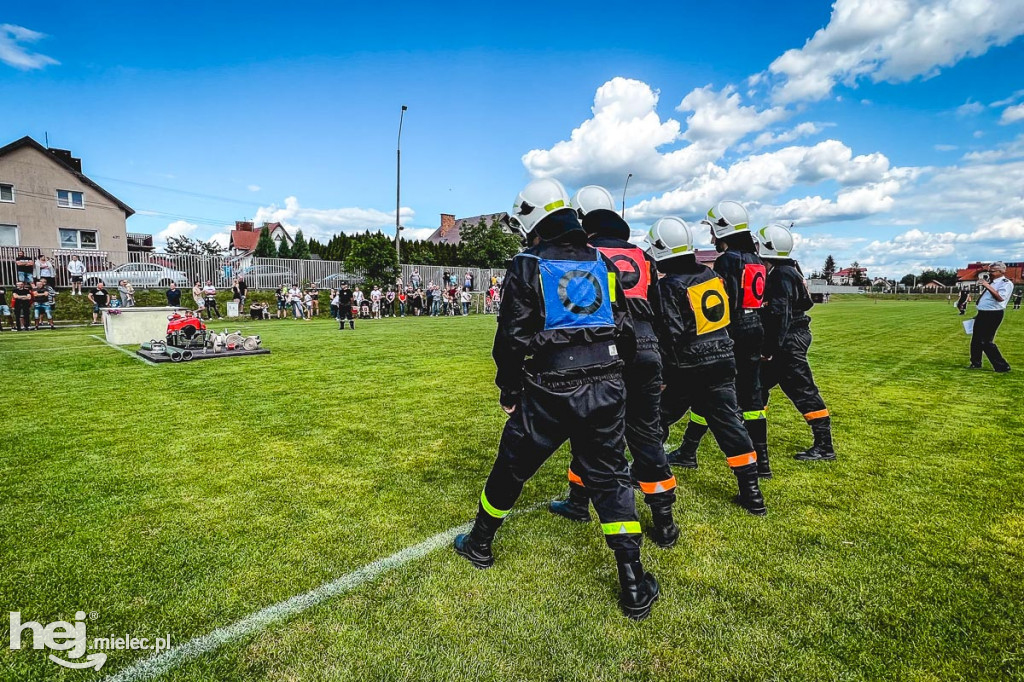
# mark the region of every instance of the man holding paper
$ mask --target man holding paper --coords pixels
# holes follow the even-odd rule
[[[990,282],[980,277],[978,282],[983,291],[977,302],[977,314],[974,322],[971,346],[971,358],[969,369],[980,369],[982,365],[982,354],[987,355],[995,372],[1010,372],[1010,367],[994,342],[994,337],[1003,319],[1005,309],[1014,289],[1014,283],[1005,277],[1006,264],[996,261],[989,266]]]

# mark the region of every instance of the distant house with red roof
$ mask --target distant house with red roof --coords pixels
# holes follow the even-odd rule
[[[267,227],[270,232],[271,239],[275,242],[275,247],[279,248],[282,241],[286,241],[289,247],[294,244],[294,240],[280,222],[265,223],[256,229],[252,221],[236,221],[235,228],[229,235],[229,256],[237,258],[244,257],[251,254],[256,248],[262,228]]]
[[[842,269],[836,272],[833,277],[835,284],[842,286],[853,285],[859,281],[867,280],[866,276],[867,268],[861,267],[855,268],[851,267]]]
[[[980,273],[987,272],[989,263],[978,262],[969,263],[965,268],[958,269],[957,274],[958,285],[962,288],[969,288],[975,286]],[[1024,262],[1006,262],[1007,269],[1005,275],[1009,279],[1015,284],[1020,284],[1024,283]]]
[[[454,214],[440,214],[440,226],[427,238],[428,242],[446,244],[460,244],[462,236],[461,232],[464,228],[475,226],[482,221],[488,226],[496,221],[506,229],[504,221],[509,214],[503,212],[490,214],[485,214],[464,218],[456,218]]]

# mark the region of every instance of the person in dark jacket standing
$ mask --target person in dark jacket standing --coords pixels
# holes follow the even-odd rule
[[[606,188],[592,185],[581,188],[572,201],[591,243],[614,264],[633,320],[637,344],[636,357],[625,368],[626,398],[626,442],[633,459],[631,474],[643,492],[652,513],[653,528],[650,533],[651,539],[661,547],[671,547],[676,543],[680,532],[671,512],[675,499],[676,481],[667,462],[660,431],[661,358],[653,325],[654,315],[652,306],[657,290],[657,270],[653,259],[636,245],[629,242],[630,228],[615,210],[614,200]],[[589,521],[589,498],[580,478],[571,465],[568,472],[570,496],[564,501],[551,502],[548,510],[572,520]]]
[[[644,570],[640,559],[641,531],[624,453],[625,384],[622,375],[623,361],[633,360],[636,342],[632,322],[614,264],[589,245],[565,189],[554,179],[534,180],[518,194],[508,224],[531,247],[511,260],[505,279],[493,349],[502,409],[509,415],[500,442],[497,457],[484,487],[472,531],[455,537],[455,551],[480,569],[493,565],[492,540],[529,479],[567,439],[571,444],[576,470],[598,513],[606,542],[615,554],[619,573],[621,610],[632,619],[646,618],[659,594],[658,580]]]
[[[734,501],[752,514],[764,515],[767,511],[759,483],[756,451],[741,417],[735,386],[736,362],[733,351],[734,343],[727,330],[732,323],[729,301],[723,280],[712,270],[696,261],[691,228],[679,217],[666,217],[656,221],[647,237],[647,247],[664,275],[658,282],[656,325],[664,370],[665,388],[660,401],[662,442],[667,440],[670,426],[681,418],[688,409],[704,417],[736,478],[739,491]]]
[[[968,300],[969,295],[966,289],[961,289],[956,305],[960,315],[964,315],[966,311]]]
[[[177,288],[176,283],[172,281],[170,284],[168,289],[165,293],[168,306],[173,307],[179,307],[181,302],[181,290]]]
[[[763,336],[759,311],[763,300],[766,272],[749,229],[747,210],[736,201],[722,201],[708,212],[703,224],[711,227],[711,240],[721,255],[715,261],[714,270],[724,281],[731,317],[728,332],[734,343],[733,351],[736,363],[736,392],[745,426],[757,451],[759,475],[765,478],[771,478],[767,444],[767,432],[760,380],[760,354]],[[697,448],[708,428],[706,416],[693,410],[681,446],[669,455],[670,463],[689,468],[697,468]]]
[[[338,293],[339,323],[339,330],[343,330],[347,319],[350,329],[354,330],[354,318],[352,310],[353,300],[353,294],[347,283],[342,283],[341,289]]]
[[[807,358],[807,353],[811,343],[810,320],[806,313],[813,305],[798,264],[790,258],[794,242],[790,229],[776,223],[763,228],[757,232],[761,256],[769,267],[762,318],[764,330],[764,342],[762,348],[762,378],[763,402],[767,406],[770,390],[777,384],[801,413],[810,427],[814,440],[810,448],[795,455],[796,459],[804,461],[834,460],[836,456],[834,452],[831,428],[831,417],[813,377]]]

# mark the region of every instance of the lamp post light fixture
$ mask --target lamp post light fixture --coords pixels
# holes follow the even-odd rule
[[[400,251],[400,235],[402,228],[400,224],[400,188],[401,166],[401,154],[400,147],[402,127],[404,120],[404,114],[408,108],[405,104],[401,106],[400,123],[398,132],[397,151],[396,190],[396,254],[400,263],[401,258]]]

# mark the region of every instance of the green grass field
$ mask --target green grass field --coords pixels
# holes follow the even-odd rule
[[[644,561],[661,581],[663,597],[648,620],[636,625],[618,613],[615,565],[596,524],[572,525],[539,508],[510,518],[497,539],[495,568],[478,572],[446,547],[392,569],[306,611],[172,667],[161,680],[649,680],[1024,680],[1024,312],[1009,312],[997,339],[1015,370],[1008,375],[966,371],[968,340],[953,309],[943,302],[877,302],[864,300],[815,307],[812,365],[834,417],[837,463],[802,464],[788,456],[811,440],[805,424],[780,392],[774,395],[769,416],[775,478],[763,484],[770,515],[755,519],[730,503],[735,483],[712,439],[704,440],[699,471],[678,470],[680,543],[669,551],[644,543]],[[273,352],[268,356],[150,367],[98,342],[89,328],[0,335],[7,438],[0,439],[0,607],[44,624],[89,611],[88,636],[163,636],[180,645],[471,520],[503,423],[489,354],[494,318],[383,320],[341,333],[328,321],[247,323]],[[9,650],[6,614],[1,614],[0,667],[1,680],[99,680],[148,657],[146,652],[112,651],[102,671],[65,670],[47,660],[47,650]],[[518,506],[524,510],[563,494],[568,453],[563,448],[530,481]]]

